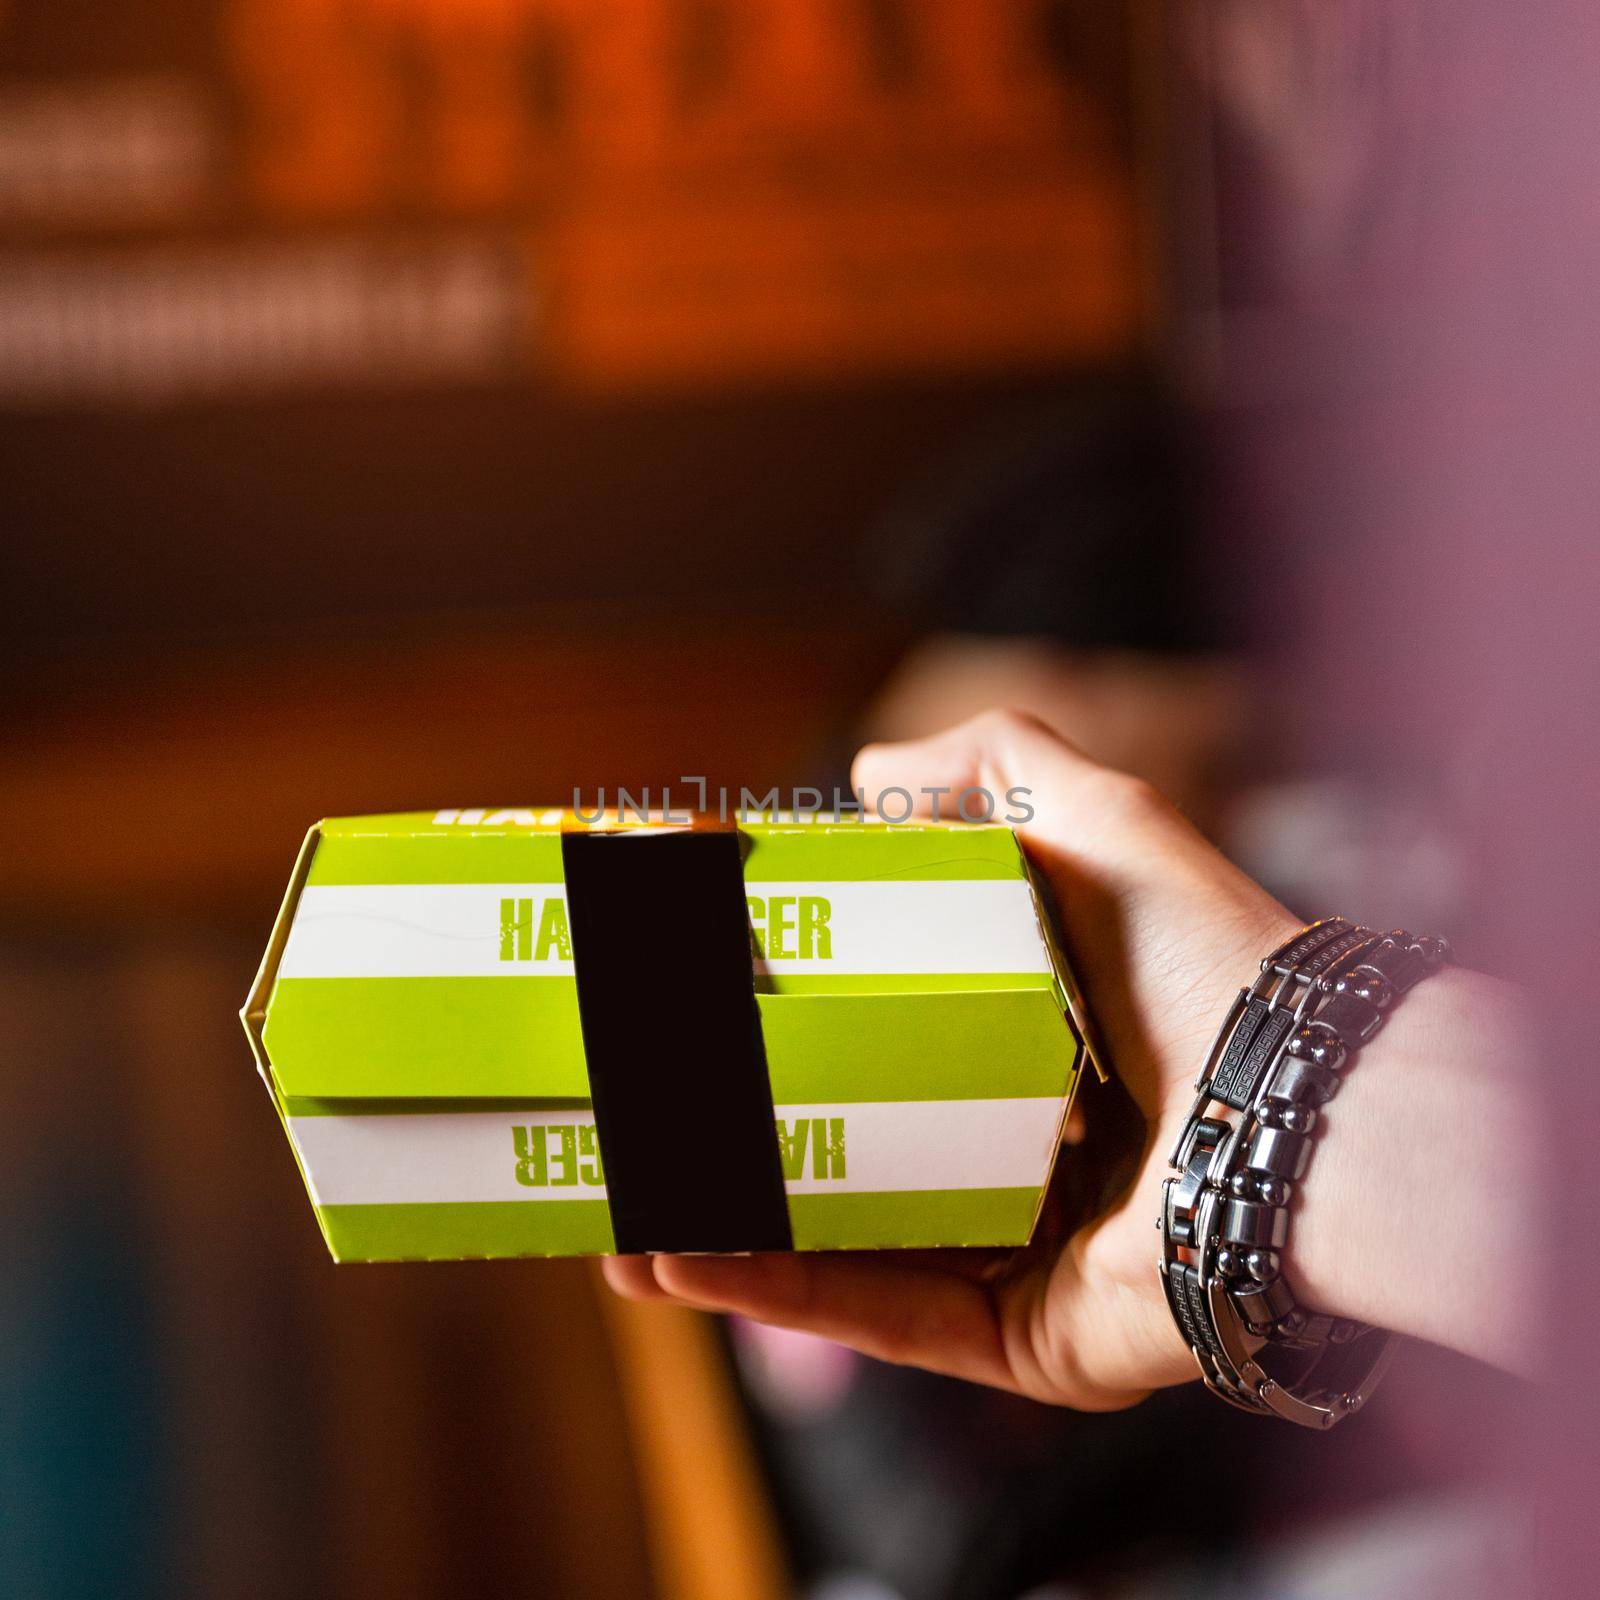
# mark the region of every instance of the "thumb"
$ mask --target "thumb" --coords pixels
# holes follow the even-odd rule
[[[938,795],[940,816],[976,821],[993,819],[1039,821],[1046,827],[1061,814],[1076,809],[1095,780],[1108,774],[1038,719],[1016,711],[990,711],[926,739],[868,745],[859,752],[852,767],[852,784],[872,809],[887,792],[894,797],[882,810],[906,806],[898,791],[904,791],[919,812],[927,812]]]

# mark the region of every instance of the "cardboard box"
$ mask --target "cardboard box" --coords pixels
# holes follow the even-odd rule
[[[1013,830],[997,825],[760,821],[735,830],[654,826],[585,829],[563,812],[456,812],[324,820],[308,834],[243,1020],[333,1256],[341,1261],[596,1254],[624,1250],[815,1249],[1024,1244],[1032,1231],[1085,1053],[1082,1011]]]

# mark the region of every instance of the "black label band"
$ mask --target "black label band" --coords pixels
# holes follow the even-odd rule
[[[775,1251],[793,1248],[772,1101],[756,998],[739,838],[736,832],[638,832],[567,832],[561,842],[581,1026],[616,1248],[619,1253]]]

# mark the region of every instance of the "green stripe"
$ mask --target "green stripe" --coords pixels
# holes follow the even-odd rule
[[[318,828],[325,837],[346,837],[370,835],[389,837],[417,836],[422,837],[445,837],[467,833],[470,829],[457,825],[436,825],[433,821],[435,811],[400,813],[382,813],[326,818],[319,821]],[[494,832],[520,836],[525,833],[559,831],[522,829],[508,825]],[[536,814],[544,808],[533,808]]]
[[[403,1261],[607,1254],[615,1250],[606,1201],[574,1200],[324,1206],[318,1215],[334,1258],[342,1262]],[[1015,1246],[1028,1242],[1039,1193],[1032,1187],[904,1192],[790,1195],[788,1205],[797,1250],[963,1246]]]
[[[564,883],[560,834],[530,831],[513,835],[475,834],[463,829],[442,828],[432,833],[414,836],[324,834],[318,844],[307,881],[313,885],[531,883]]]
[[[1079,1047],[1047,987],[1015,991],[863,996],[758,996],[773,1099],[780,1105],[868,1101],[950,1100],[1063,1096],[1073,1080]]]
[[[589,1090],[574,981],[571,977],[518,975],[503,977],[352,978],[279,978],[268,1006],[263,1038],[278,1086],[284,1095],[326,1098],[356,1097],[587,1098]]]
[[[744,829],[746,882],[946,881],[1015,879],[1023,875],[1022,857],[1014,835],[1006,828],[844,827],[805,826],[770,830],[757,826]],[[375,830],[406,825],[405,818],[371,818],[326,823],[315,852],[308,881],[314,885],[564,882],[560,833],[544,830],[492,833],[451,826],[392,834]]]
[[[449,1097],[385,1098],[295,1097],[281,1099],[285,1114],[292,1118],[363,1115],[421,1115],[573,1111],[590,1112],[593,1103],[586,1098],[523,1097],[462,1099]]]
[[[754,986],[758,994],[797,995],[929,994],[982,991],[1052,990],[1056,983],[1050,972],[1012,973],[943,973],[832,974],[810,972],[757,975]]]
[[[1028,1187],[904,1192],[789,1195],[788,1204],[795,1247],[801,1250],[877,1248],[929,1248],[949,1246],[1020,1246],[1029,1240],[1040,1191]]]
[[[384,1205],[333,1205],[320,1208],[319,1216],[332,1253],[337,1261],[441,1260],[530,1256],[562,1256],[613,1253],[615,1244],[605,1200],[532,1200]]]
[[[1015,836],[1009,829],[890,827],[828,829],[809,825],[792,829],[748,829],[744,873],[747,884],[770,882],[855,881],[937,881],[1015,879],[1023,875],[1022,857]]]
[[[347,1101],[352,1112],[413,1099],[436,1109],[489,1109],[493,1101],[588,1101],[589,1091],[574,984],[567,978],[281,979],[269,1008],[264,1037],[279,1089],[299,1107],[303,1102]],[[757,997],[773,1098],[779,1104],[1061,1096],[1071,1084],[1079,1050],[1043,974],[1027,988],[884,994],[761,994]]]

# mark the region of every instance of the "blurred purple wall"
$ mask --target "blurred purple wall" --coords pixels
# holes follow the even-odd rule
[[[1408,1387],[1410,1430],[1441,1448],[1470,1450],[1528,1512],[1540,1570],[1482,1573],[1486,1591],[1593,1594],[1597,1417],[1594,1342],[1600,1319],[1589,1204],[1599,1112],[1593,1024],[1600,847],[1600,655],[1595,636],[1600,520],[1595,302],[1600,283],[1600,13],[1592,4],[1216,4],[1178,18],[1180,114],[1198,138],[1180,143],[1181,352],[1215,436],[1218,550],[1249,561],[1254,580],[1227,586],[1306,710],[1291,723],[1305,764],[1366,772],[1377,788],[1407,773],[1431,796],[1467,870],[1462,955],[1532,985],[1549,1025],[1542,1059],[1530,1038],[1525,1080],[1544,1108],[1550,1228],[1526,1247],[1534,1281],[1505,1291],[1540,1294],[1551,1393],[1444,1381]],[[1472,1217],[1459,1218],[1462,1251],[1472,1249]]]

